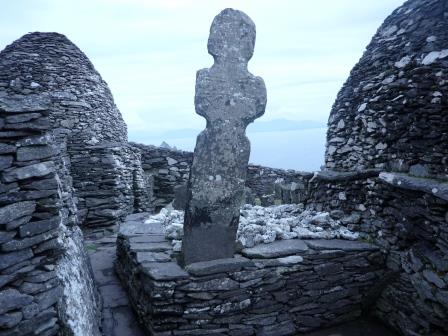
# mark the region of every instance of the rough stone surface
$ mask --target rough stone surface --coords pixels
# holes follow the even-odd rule
[[[446,15],[447,11],[447,2],[442,0],[409,0],[389,16],[378,30],[358,63],[352,70],[350,76],[339,93],[330,114],[327,138],[326,165],[327,169],[356,171],[371,168],[376,168],[416,174],[421,177],[448,178],[447,150],[448,118],[446,111],[448,102],[446,97],[448,90],[446,69],[448,60],[446,49],[448,34]]]
[[[447,170],[446,107],[447,30],[448,4],[442,0],[409,0],[387,18],[339,94],[330,116],[325,171],[310,173],[248,165],[244,194],[245,202],[256,206],[242,208],[238,237],[250,238],[238,241],[239,248],[272,242],[276,239],[305,238],[308,250],[295,254],[272,258],[258,258],[234,267],[235,258],[189,265],[195,269],[189,275],[177,266],[183,232],[179,213],[170,228],[164,227],[160,216],[152,216],[146,226],[147,214],[129,216],[119,235],[117,270],[129,296],[129,302],[116,279],[111,280],[113,248],[96,250],[98,258],[94,263],[95,275],[104,298],[103,331],[105,335],[139,335],[128,307],[132,305],[141,317],[147,331],[157,335],[287,335],[355,319],[364,311],[372,313],[406,336],[447,334],[448,302],[448,203],[446,197]],[[0,315],[0,334],[46,336],[60,334],[97,335],[99,331],[96,293],[82,247],[82,236],[76,225],[82,222],[91,227],[115,225],[129,212],[162,208],[174,199],[175,190],[188,180],[193,158],[192,153],[138,144],[127,145],[125,126],[107,87],[84,54],[62,35],[35,33],[24,36],[0,53],[0,288],[4,313]],[[170,276],[156,280],[143,273],[148,264],[169,264],[160,269]],[[198,86],[206,80],[211,68],[198,73]],[[92,236],[101,235],[112,228],[91,231]],[[298,203],[293,206],[265,207],[282,203]],[[341,331],[334,329],[317,333],[323,335]],[[362,241],[334,241],[335,237]],[[308,238],[330,238],[322,241]]]
[[[399,173],[388,173],[384,172],[379,174],[379,178],[386,182],[401,188],[406,188],[411,190],[422,191],[433,195],[439,197],[444,200],[448,202],[448,181],[443,181],[426,178],[422,178],[411,176],[407,174]]]
[[[164,252],[171,257],[164,262],[149,262],[137,259],[138,253],[146,253],[140,245],[137,251],[132,239],[144,240],[153,236],[149,233],[142,233],[144,225],[150,227],[155,223],[141,221],[138,227],[134,220],[124,223],[117,240],[117,254],[116,271],[129,296],[130,302],[148,334],[155,335],[292,335],[352,320],[361,315],[361,308],[370,302],[370,297],[376,293],[375,286],[384,276],[384,259],[380,252],[373,248],[367,248],[354,250],[324,251],[307,247],[302,241],[292,240],[260,245],[266,246],[266,250],[276,250],[276,243],[300,244],[300,248],[289,249],[289,254],[281,253],[281,257],[271,256],[267,259],[237,257],[189,264],[186,268],[190,274],[183,271],[175,262],[180,253],[173,250]],[[143,248],[150,252],[154,243],[147,243]],[[157,275],[148,276],[148,268]],[[295,253],[300,249],[300,257]]]
[[[303,240],[294,239],[292,240],[288,240],[276,241],[272,243],[268,244],[263,244],[250,248],[246,248],[242,250],[242,254],[247,257],[256,258],[273,258],[286,256],[291,255],[299,254],[308,251],[307,243],[306,245]]]
[[[187,203],[184,228],[183,255],[185,264],[201,261],[232,257],[235,250],[235,240],[239,216],[239,208],[242,201],[251,144],[245,135],[246,126],[264,113],[266,104],[266,90],[263,80],[250,74],[247,69],[247,64],[252,56],[255,42],[255,25],[245,13],[231,9],[226,9],[216,16],[211,26],[208,44],[208,51],[214,58],[215,62],[211,68],[199,70],[197,74],[195,101],[196,112],[207,120],[207,128],[198,136],[188,184]]]
[[[448,230],[445,218],[448,208],[446,189],[448,179],[447,150],[447,80],[448,2],[441,0],[409,0],[391,14],[378,30],[358,64],[352,70],[350,76],[339,93],[331,111],[327,136],[326,169],[336,171],[337,176],[353,174],[359,175],[350,182],[327,179],[327,183],[316,177],[308,186],[311,191],[309,202],[329,212],[342,211],[342,219],[357,216],[358,224],[348,226],[359,232],[360,236],[378,245],[387,256],[388,277],[384,279],[388,286],[379,294],[371,312],[404,335],[448,334],[446,322],[448,314],[442,292],[447,280],[443,275],[444,263],[439,261],[448,257]],[[373,170],[381,174],[361,177],[358,173]]]
[[[115,245],[116,243],[116,235],[112,235],[101,238],[91,237],[86,237],[85,243],[89,257],[91,261],[94,277],[96,284],[99,289],[99,293],[102,297],[103,303],[101,315],[98,319],[102,321],[102,334],[105,336],[141,336],[145,335],[137,320],[137,317],[133,314],[127,294],[123,289],[114,271],[114,264],[116,257]]]
[[[76,205],[69,172],[68,154],[63,146],[58,150],[52,150],[60,145],[55,139],[48,117],[50,107],[48,94],[34,93],[26,94],[7,86],[7,98],[3,98],[0,104],[0,119],[4,119],[11,129],[21,130],[13,136],[2,137],[3,149],[12,155],[11,167],[1,170],[0,211],[0,265],[1,335],[32,335],[50,336],[63,331],[77,335],[86,334],[95,336],[99,334],[99,326],[95,314],[97,306],[88,265],[81,252],[75,245],[69,243],[77,233]],[[4,69],[5,55],[3,51],[0,55],[0,69]],[[0,71],[0,83],[8,73]],[[0,95],[5,92],[4,86],[0,86]],[[71,267],[64,268],[68,259]],[[72,272],[78,272],[74,277]]]
[[[304,241],[309,247],[318,250],[332,250],[355,251],[378,250],[379,248],[374,245],[362,242],[354,241],[341,240],[337,239],[329,240],[324,240],[318,239],[320,240],[308,240]]]
[[[134,211],[150,210],[150,187],[142,169],[139,152],[127,144],[127,129],[108,87],[85,54],[63,35],[55,33],[40,33],[36,32],[25,35],[5,48],[0,55],[0,91],[6,90],[7,94],[0,102],[0,108],[5,111],[8,136],[14,136],[13,132],[23,132],[27,129],[40,129],[49,123],[59,146],[52,147],[38,139],[28,139],[28,144],[17,149],[17,161],[30,162],[43,159],[54,155],[53,151],[66,150],[70,161],[68,165],[78,201],[78,216],[80,224],[92,227],[115,225],[128,214]],[[4,178],[9,182],[50,173],[52,168],[41,162],[11,170]],[[45,108],[46,117],[37,117]]]
[[[142,265],[142,272],[147,275],[151,278],[155,280],[159,280],[163,281],[170,280],[183,279],[188,277],[188,273],[185,272],[177,263],[173,262],[161,262],[163,263],[153,262],[155,263],[150,263]],[[151,251],[150,245],[146,251]]]
[[[231,258],[208,261],[193,263],[186,266],[185,268],[188,273],[196,276],[200,276],[219,273],[226,272],[233,272],[241,270],[241,268],[250,266],[253,264],[248,258]]]

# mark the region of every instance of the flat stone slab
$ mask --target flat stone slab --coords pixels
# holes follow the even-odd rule
[[[147,212],[140,212],[142,213],[137,213],[131,214],[127,216],[126,217],[126,221],[139,221],[143,222],[152,215],[151,213]]]
[[[164,235],[140,235],[142,236],[130,237],[129,240],[132,243],[159,243],[167,241],[167,240]]]
[[[119,232],[122,235],[127,236],[140,234],[153,235],[164,235],[164,230],[161,223],[156,223],[146,224],[142,221],[126,221],[120,225]]]
[[[328,170],[319,171],[316,176],[316,178],[325,181],[329,182],[342,181],[347,181],[363,179],[371,177],[377,177],[381,170],[375,169],[366,169],[368,170],[356,171],[344,171],[344,172]]]
[[[233,258],[227,258],[208,261],[200,262],[193,263],[186,266],[185,269],[191,274],[196,276],[200,276],[219,273],[226,272],[235,272],[240,270],[244,267],[252,266],[254,265],[252,261],[246,258],[242,257],[237,257]]]
[[[331,250],[354,251],[370,251],[377,250],[380,248],[375,245],[363,242],[346,240],[338,239],[331,239],[327,240],[323,239],[319,239],[315,240],[303,240],[310,248],[317,250]]]
[[[137,252],[136,255],[136,259],[138,263],[153,262],[167,262],[171,261],[171,259],[169,255],[165,253],[161,252]]]
[[[144,243],[137,242],[139,243],[135,243],[131,242],[130,245],[130,250],[133,252],[163,252],[168,251],[172,249],[172,247],[170,243],[166,241],[162,242]]]
[[[400,173],[396,173],[382,172],[379,176],[380,179],[385,182],[399,188],[424,192],[433,195],[442,199],[448,202],[448,181],[444,181],[442,182],[438,180],[427,178],[416,177],[406,174]]]
[[[155,262],[153,263],[145,263],[140,266],[143,272],[154,280],[165,281],[183,279],[189,278],[188,273],[183,269],[175,262]]]
[[[129,302],[127,294],[124,290],[122,286],[118,284],[111,284],[107,285],[101,286],[99,288],[101,294],[103,298],[103,303],[104,307],[110,308],[129,305]]]
[[[273,258],[287,256],[305,252],[308,250],[308,246],[302,240],[296,239],[292,239],[290,240],[280,240],[267,244],[261,244],[251,248],[246,248],[242,250],[242,254],[247,257],[252,258]]]

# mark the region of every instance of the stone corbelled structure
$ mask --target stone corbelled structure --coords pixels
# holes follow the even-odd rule
[[[57,333],[80,335],[99,335],[99,304],[79,225],[114,225],[128,213],[148,209],[149,195],[138,151],[127,144],[126,127],[107,86],[86,56],[63,35],[54,33],[30,33],[5,48],[0,54],[0,164],[1,177],[0,206],[1,228],[0,259],[3,263],[1,271],[0,295],[3,308],[1,323],[3,335],[53,335]]]
[[[348,79],[339,93],[332,109],[329,120],[328,143],[326,154],[326,168],[338,170],[354,170],[370,168],[407,172],[417,176],[430,176],[447,179],[448,175],[448,70],[448,3],[443,0],[409,0],[388,17],[373,38],[359,62],[352,70]]]
[[[353,69],[349,78],[339,93],[330,115],[327,140],[326,167],[328,171],[320,172],[309,187],[312,192],[309,196],[314,205],[338,215],[357,217],[357,224],[350,227],[381,247],[387,258],[388,271],[383,285],[386,285],[372,310],[374,314],[406,336],[441,334],[448,333],[446,321],[448,317],[448,193],[448,101],[446,97],[448,93],[448,3],[444,0],[409,0],[391,14],[376,33],[360,61]]]
[[[250,143],[245,134],[246,126],[264,113],[266,104],[266,89],[263,80],[248,72],[247,64],[252,56],[255,42],[255,25],[247,15],[237,10],[225,9],[215,17],[211,26],[208,44],[208,50],[215,60],[211,68],[199,70],[197,74],[195,101],[196,113],[207,119],[207,128],[198,135],[189,178],[185,222],[185,235],[183,245],[183,255],[185,263],[233,257],[235,249],[235,240],[239,217],[239,210],[243,197],[250,150]]]
[[[64,35],[56,33],[46,33],[36,32],[25,35],[8,46],[1,52],[0,75],[0,86],[8,88],[16,93],[21,94],[48,92],[53,100],[54,105],[51,109],[50,119],[57,135],[65,135],[73,142],[93,145],[103,141],[120,142],[127,142],[127,128],[118,109],[114,103],[111,93],[106,83],[101,77],[85,54]]]
[[[114,224],[133,210],[140,211],[149,209],[149,199],[146,182],[140,162],[140,153],[127,144],[127,128],[115,104],[111,93],[106,83],[83,52],[63,35],[56,33],[43,33],[38,32],[25,35],[4,49],[0,54],[0,88],[16,94],[47,93],[52,102],[49,116],[54,136],[62,144],[66,144],[70,160],[71,175],[77,198],[79,222],[89,226],[105,226]],[[110,190],[110,185],[115,185],[114,191]]]

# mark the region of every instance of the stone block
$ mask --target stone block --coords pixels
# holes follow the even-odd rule
[[[305,243],[309,248],[317,250],[331,250],[354,251],[372,251],[379,250],[379,247],[375,246],[375,245],[363,242],[337,239],[331,239],[327,240],[323,239],[318,239],[316,240],[304,240]]]
[[[197,281],[188,283],[180,287],[179,289],[185,291],[197,292],[220,291],[228,291],[233,290],[239,288],[238,282],[228,278],[217,278],[219,279],[214,279],[206,281]]]
[[[167,262],[171,261],[171,260],[170,256],[166,253],[158,252],[137,252],[136,255],[136,260],[138,263],[157,262]]]
[[[186,266],[185,268],[187,272],[195,276],[201,276],[219,273],[235,272],[240,270],[245,267],[253,266],[253,262],[246,258],[240,257],[231,258],[219,259],[208,261],[193,263]]]
[[[257,335],[262,336],[289,336],[296,335],[297,330],[293,322],[291,321],[283,321],[283,322],[275,324],[268,326],[263,326]]]
[[[31,259],[33,256],[31,249],[24,249],[22,250],[21,250],[9,253],[1,253],[0,256],[0,270],[2,270],[13,265],[15,265],[25,260]]]
[[[13,156],[9,155],[0,155],[0,170],[3,170],[8,168],[11,167],[13,160]]]
[[[54,164],[51,160],[46,162],[38,163],[23,167],[14,168],[4,172],[3,175],[3,179],[7,182],[12,182],[29,178],[34,177],[39,177],[47,175],[54,172]]]
[[[261,244],[251,248],[246,248],[241,251],[243,255],[249,258],[274,258],[281,257],[298,254],[306,252],[308,248],[304,241],[296,239],[292,239],[288,240],[283,240],[275,241],[271,243],[267,244]]]
[[[41,233],[49,231],[58,227],[61,223],[61,218],[58,216],[49,219],[38,221],[36,221],[30,222],[21,226],[20,225],[19,231],[20,237],[25,237],[34,236]]]
[[[12,310],[19,309],[29,304],[33,301],[33,297],[29,295],[23,294],[15,289],[10,288],[2,291],[0,291],[0,315]]]
[[[36,202],[32,201],[25,201],[21,202],[17,202],[0,208],[0,224],[7,224],[12,221],[18,218],[32,214],[35,210],[36,206]]]
[[[17,95],[5,97],[0,97],[0,111],[7,113],[24,113],[44,111],[48,110],[50,106],[51,101],[48,95],[44,95],[32,94],[30,95]]]
[[[140,268],[144,274],[148,276],[152,279],[158,281],[165,281],[185,279],[189,277],[187,272],[180,267],[177,263],[173,262],[155,262],[153,263],[149,263],[141,264]]]
[[[23,316],[22,312],[18,311],[20,312],[16,312],[6,313],[0,316],[0,328],[9,329],[14,327],[15,326],[22,320]]]
[[[22,147],[18,148],[17,153],[17,161],[23,161],[40,160],[48,158],[56,154],[56,153],[55,149],[50,146],[46,145],[42,145],[44,146],[32,146]]]
[[[133,252],[164,252],[172,250],[172,247],[170,243],[166,241],[161,242],[141,243],[131,242],[130,245],[130,250]]]

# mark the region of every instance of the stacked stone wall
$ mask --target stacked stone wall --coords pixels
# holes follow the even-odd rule
[[[130,145],[138,149],[140,153],[142,162],[142,167],[146,176],[153,182],[152,191],[152,196],[151,203],[153,207],[160,208],[168,204],[174,199],[175,193],[175,187],[187,183],[190,169],[193,158],[193,153],[189,152],[136,143],[131,142]]]
[[[147,200],[150,194],[150,185],[142,185],[146,183],[138,156],[127,144],[127,128],[106,83],[83,52],[63,35],[55,33],[40,33],[36,32],[25,35],[4,49],[0,54],[0,87],[17,94],[47,93],[52,99],[49,116],[55,138],[60,142],[67,144],[67,151],[71,159],[71,172],[74,182],[75,192],[80,200],[78,206],[81,223],[86,226],[109,226],[117,223],[127,214],[133,210],[147,210],[151,207]],[[112,187],[116,195],[106,195],[105,186]],[[89,193],[92,203],[84,201],[85,193]],[[105,204],[111,200],[110,207],[98,207],[98,203]],[[136,195],[131,195],[134,185],[136,185]],[[112,201],[111,196],[118,198]]]
[[[140,151],[142,159],[142,166],[145,174],[153,180],[153,192],[152,203],[154,207],[159,208],[164,206],[172,202],[176,194],[176,187],[187,184],[191,164],[193,159],[193,153],[148,145],[133,143],[129,143]],[[247,173],[246,188],[246,197],[245,202],[253,204],[260,204],[264,206],[268,206],[278,203],[299,203],[304,202],[307,198],[308,192],[306,189],[307,181],[312,178],[313,173],[300,172],[292,170],[285,170],[249,164]]]
[[[80,209],[79,215],[81,222],[87,222],[90,228],[100,226],[109,226],[122,221],[125,216],[134,212],[142,212],[151,210],[149,195],[150,190],[140,163],[140,154],[132,147],[117,143],[105,143],[98,145],[79,147],[72,147],[72,164],[77,167],[71,171],[78,198],[78,205]]]
[[[308,205],[318,207],[339,216],[352,216],[357,222],[352,228],[380,247],[387,256],[389,280],[388,285],[379,297],[373,312],[404,335],[426,335],[438,332],[445,335],[448,331],[445,321],[448,317],[447,282],[448,181],[447,111],[448,25],[448,2],[441,0],[409,0],[389,16],[373,38],[366,51],[339,93],[330,115],[327,138],[326,169],[331,170],[322,172],[309,184],[310,196]]]
[[[99,334],[97,315],[98,304],[88,262],[82,251],[82,235],[77,226],[77,213],[69,171],[70,162],[65,146],[54,139],[49,118],[51,102],[48,95],[31,94],[27,95],[13,95],[0,91],[0,154],[1,170],[0,195],[0,335],[42,335],[71,334],[75,324],[79,331],[94,335]],[[79,307],[76,312],[67,304],[71,299]],[[74,297],[68,287],[77,288],[79,297]],[[67,259],[78,267],[78,271],[67,266]]]
[[[373,38],[359,62],[352,70],[348,79],[339,93],[331,111],[328,126],[326,160],[326,167],[335,170],[353,170],[375,168],[404,172],[426,177],[448,178],[448,116],[446,112],[448,108],[448,50],[446,42],[448,41],[448,3],[443,0],[409,0],[388,17]]]
[[[132,304],[148,333],[152,335],[280,335],[291,335],[352,320],[360,316],[364,310],[368,310],[378,292],[378,285],[384,277],[384,258],[376,246],[362,242],[335,240],[287,240],[243,250],[236,258],[194,263],[183,269],[178,264],[170,243],[154,223],[148,224],[130,221],[122,226],[117,243],[117,273],[127,289]]]

